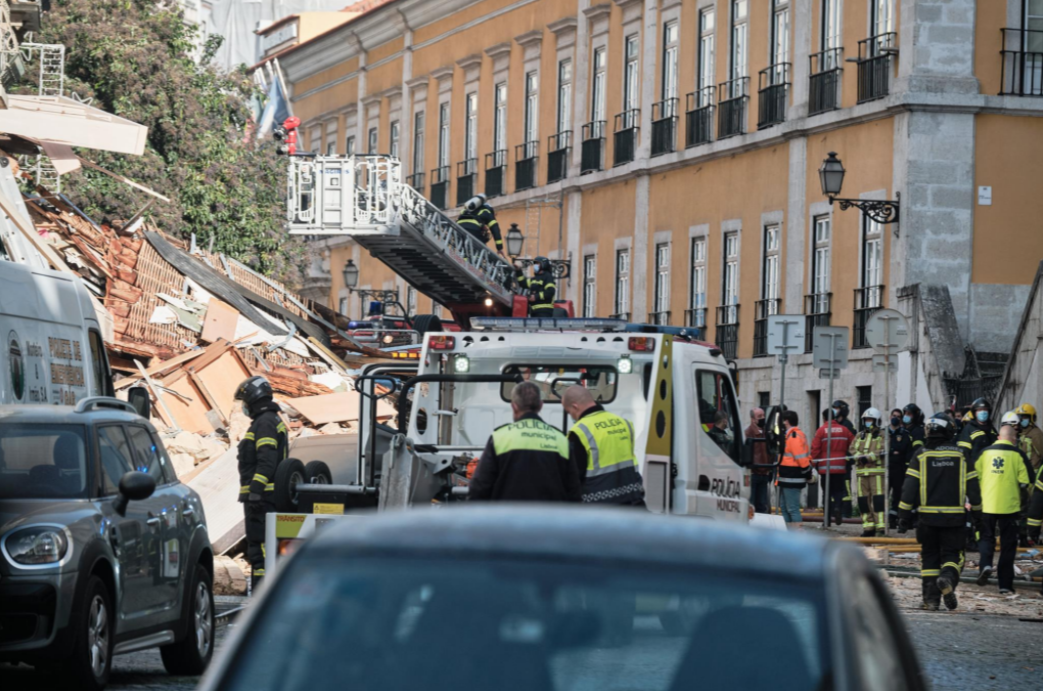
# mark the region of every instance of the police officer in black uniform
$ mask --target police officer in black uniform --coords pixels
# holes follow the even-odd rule
[[[970,421],[964,423],[956,442],[963,452],[969,468],[973,469],[981,452],[995,443],[998,439],[998,434],[991,419],[992,407],[990,402],[982,397],[975,400],[970,407]],[[968,530],[968,549],[975,552],[978,547],[978,538],[976,530]],[[968,515],[967,526],[971,529],[971,523]]]
[[[234,394],[235,400],[242,401],[243,411],[253,420],[250,428],[238,446],[238,466],[240,477],[239,502],[243,503],[247,545],[247,557],[251,567],[251,591],[256,592],[265,574],[265,515],[275,510],[274,483],[277,465],[287,456],[288,448],[287,427],[278,415],[279,407],[274,401],[272,386],[263,376],[253,376],[241,383]]]
[[[908,461],[922,448],[925,439],[924,418],[924,414],[920,408],[914,403],[909,403],[902,409],[902,424],[908,433],[911,439],[911,448]]]
[[[479,194],[466,202],[458,218],[457,223],[485,245],[491,236],[494,241],[496,252],[504,257],[504,245],[501,231],[493,209],[487,202],[487,197],[483,194]]]
[[[964,546],[966,539],[964,511],[965,499],[969,499],[972,507],[972,521],[980,526],[982,502],[978,475],[973,465],[967,463],[960,448],[951,443],[953,424],[946,415],[938,413],[927,421],[925,443],[910,463],[906,476],[900,505],[899,532],[904,534],[910,528],[913,510],[919,507],[919,518],[916,535],[921,546],[923,593],[923,609],[938,610],[943,597],[947,609],[954,610],[958,604],[955,592],[964,564]]]
[[[535,317],[553,317],[556,292],[556,284],[552,265],[549,259],[541,256],[535,258],[533,265],[534,274],[533,278],[529,279],[519,272],[518,283],[529,292],[530,316]]]
[[[891,411],[889,430],[890,438],[890,451],[888,461],[888,492],[890,496],[889,509],[889,525],[892,530],[897,528],[898,520],[898,507],[909,461],[913,451],[913,443],[910,433],[903,425],[903,411],[896,409]]]

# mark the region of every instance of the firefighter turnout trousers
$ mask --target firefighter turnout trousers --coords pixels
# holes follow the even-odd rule
[[[251,590],[256,593],[265,574],[265,560],[266,554],[265,545],[266,515],[275,511],[275,504],[270,493],[262,496],[264,497],[259,501],[243,503],[244,513],[245,531],[247,542],[247,559],[251,567]]]
[[[940,598],[940,593],[934,586],[938,577],[945,575],[955,588],[958,583],[965,563],[964,546],[966,539],[966,529],[962,526],[950,527],[926,524],[921,522],[916,531],[917,540],[921,547],[921,556],[922,560],[921,575],[926,587],[924,593],[931,593],[933,597],[929,598],[925,595],[925,600],[929,599],[937,602]]]
[[[240,476],[239,501],[244,504],[244,515],[247,543],[247,555],[252,571],[252,588],[256,590],[265,571],[264,558],[265,515],[275,509],[274,482],[277,465],[288,456],[288,429],[278,415],[279,405],[270,401],[262,407],[238,447],[238,468]],[[250,500],[251,495],[260,496],[259,500]]]
[[[858,505],[862,520],[864,530],[885,530],[886,515],[883,456],[883,440],[878,431],[862,431],[849,448],[849,454],[855,458]]]

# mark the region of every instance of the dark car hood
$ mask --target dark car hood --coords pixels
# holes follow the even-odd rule
[[[41,523],[55,523],[61,525],[68,525],[96,511],[92,503],[86,500],[49,500],[3,499],[0,503],[0,536],[22,525]]]

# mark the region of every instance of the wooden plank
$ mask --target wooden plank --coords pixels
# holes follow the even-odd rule
[[[213,297],[209,302],[204,320],[200,339],[207,343],[213,343],[220,339],[230,341],[234,340],[239,313],[235,308]]]
[[[187,352],[173,358],[164,361],[145,370],[149,376],[157,376],[176,366],[187,362],[204,354],[205,350],[201,349]],[[117,390],[128,387],[140,380],[128,378],[115,383],[114,388]]]
[[[160,390],[154,383],[142,364],[138,360],[134,360],[136,365],[147,386],[150,390],[156,399],[159,409],[165,418],[164,423],[178,430],[182,429],[178,425],[173,415],[167,405]]]
[[[288,403],[310,422],[317,426],[333,422],[357,422],[359,418],[359,410],[360,396],[357,392],[351,391],[291,399]],[[382,400],[378,406],[378,420],[393,417],[395,412],[391,405]]]
[[[212,393],[218,412],[223,415],[226,419],[230,419],[237,403],[234,399],[235,391],[242,382],[252,374],[235,350],[226,350],[221,357],[204,368],[198,364],[194,363],[192,368],[195,374],[204,384],[207,390]]]
[[[208,389],[205,384],[192,367],[188,367],[188,374],[189,377],[203,395],[210,406],[220,417],[223,424],[227,427],[229,423],[228,417],[223,413],[219,405]]]
[[[207,434],[213,431],[215,426],[208,417],[209,408],[202,393],[195,385],[185,372],[186,376],[167,388],[178,397],[172,397],[169,405],[172,412],[183,429],[200,434]]]
[[[226,340],[220,339],[218,341],[204,348],[201,357],[192,364],[197,371],[201,371],[228,352],[232,347]],[[167,374],[163,379],[163,384],[168,385],[179,380],[188,374],[183,368]]]
[[[341,373],[346,373],[348,367],[346,363],[313,337],[309,337],[304,343],[309,347],[309,349],[330,365]]]

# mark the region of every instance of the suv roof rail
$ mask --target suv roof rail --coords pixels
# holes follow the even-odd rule
[[[128,402],[123,401],[113,397],[97,396],[82,399],[78,401],[73,412],[79,413],[83,413],[102,408],[112,409],[137,414],[137,410]]]

